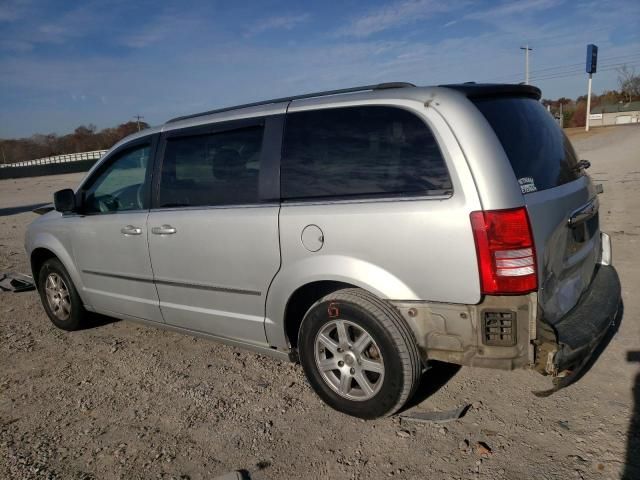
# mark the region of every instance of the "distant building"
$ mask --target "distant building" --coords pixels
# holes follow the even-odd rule
[[[640,123],[640,101],[634,101],[634,102],[603,105],[591,109],[590,122],[590,126],[604,126],[609,125],[632,124]]]

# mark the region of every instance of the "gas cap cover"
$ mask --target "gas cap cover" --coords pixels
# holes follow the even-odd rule
[[[316,225],[307,225],[303,230],[301,236],[301,240],[305,248],[311,252],[315,252],[321,249],[324,243],[324,235],[321,229]]]

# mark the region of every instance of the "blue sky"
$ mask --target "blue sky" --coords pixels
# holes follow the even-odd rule
[[[527,43],[532,47],[531,64],[532,82],[542,88],[544,97],[577,96],[586,91],[585,45],[592,42],[600,47],[600,65],[611,65],[593,77],[595,92],[617,87],[615,65],[625,62],[640,72],[640,2],[636,0],[526,0],[518,2],[475,0],[409,0],[365,2],[352,0],[312,2],[266,0],[261,2],[186,1],[176,2],[117,0],[109,2],[94,1],[0,0],[0,139],[39,133],[67,133],[82,124],[95,123],[100,129],[123,122],[140,113],[150,124],[159,124],[173,116],[279,96],[386,81],[408,81],[422,85],[470,81],[523,81],[524,59],[520,46]]]

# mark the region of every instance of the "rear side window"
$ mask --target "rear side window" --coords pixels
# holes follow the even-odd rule
[[[262,145],[263,127],[251,127],[241,129],[203,135],[168,138],[161,168],[158,204],[159,208],[205,206],[258,203],[259,199],[258,189],[259,179],[259,159]]]
[[[583,174],[577,167],[577,156],[568,138],[540,102],[529,98],[489,98],[474,100],[475,104],[485,117],[495,132],[507,155],[523,193],[527,193],[552,188],[572,181]]]
[[[398,108],[379,106],[367,106],[330,109],[292,113],[287,115],[281,170],[281,192],[283,199],[399,195],[442,194],[451,190],[451,181],[441,152],[432,133],[426,124],[414,114]]]

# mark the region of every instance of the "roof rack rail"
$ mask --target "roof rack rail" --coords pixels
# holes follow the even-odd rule
[[[262,101],[217,109],[194,114],[177,117],[170,119],[165,123],[171,123],[202,116],[246,108],[277,103],[288,102],[295,100],[335,95],[365,91],[380,90],[398,88],[415,87],[414,84],[406,82],[389,82],[356,87],[311,93]]]

